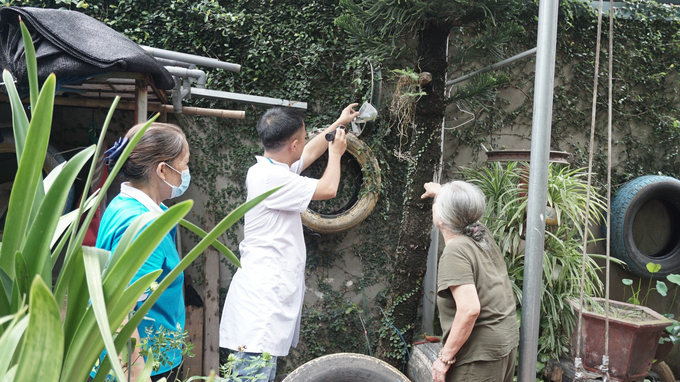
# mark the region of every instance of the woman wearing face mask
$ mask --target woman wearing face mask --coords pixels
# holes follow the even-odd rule
[[[125,231],[136,218],[149,211],[163,212],[169,208],[162,204],[164,200],[180,196],[188,188],[190,181],[188,163],[190,155],[187,140],[181,129],[175,125],[163,123],[152,123],[123,165],[121,172],[129,181],[122,183],[120,193],[109,204],[102,218],[96,243],[97,247],[113,252]],[[142,339],[149,337],[149,328],[151,331],[150,342],[161,328],[180,333],[184,331],[185,317],[185,309],[182,288],[184,276],[180,274],[172,283],[153,306],[139,325],[135,334]],[[159,269],[163,271],[156,281],[161,282],[180,261],[175,242],[176,228],[173,228],[165,237],[134,277],[132,282],[149,273]],[[152,373],[152,382],[165,377],[169,381],[174,381],[178,373],[182,358],[179,350],[168,350],[165,355],[169,361]],[[143,125],[136,125],[106,153],[108,166],[113,167],[117,159],[124,149],[127,143]],[[133,369],[133,378],[142,368],[143,362],[139,359]],[[136,308],[142,305],[147,295],[142,295]],[[133,362],[137,357],[133,355]]]

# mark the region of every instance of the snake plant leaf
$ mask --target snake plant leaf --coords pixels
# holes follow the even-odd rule
[[[680,275],[676,274],[671,274],[667,276],[667,280],[679,286],[680,286]]]
[[[236,266],[240,268],[241,266],[239,259],[234,255],[232,251],[223,244],[217,240],[210,244],[225,256]],[[202,238],[204,238],[207,234],[204,230],[190,222],[184,219],[181,220],[180,225]]]
[[[661,268],[661,265],[659,264],[653,263],[651,262],[646,264],[646,267],[649,272],[653,274],[659,272]]]
[[[90,297],[85,274],[84,263],[82,259],[83,253],[80,251],[73,256],[75,261],[71,273],[68,277],[68,294],[69,298],[66,301],[66,313],[63,322],[65,349],[70,349],[73,340],[76,332],[84,317],[90,303]]]
[[[657,292],[661,295],[665,297],[667,295],[668,289],[667,285],[662,281],[658,280],[657,279],[656,288]]]
[[[14,279],[20,295],[28,294],[29,290],[29,273],[27,265],[21,252],[17,252],[15,255],[15,274]]]
[[[18,365],[14,365],[13,367],[8,370],[7,374],[1,379],[0,378],[0,382],[13,382],[15,381],[15,377]]]
[[[128,285],[134,276],[151,254],[157,247],[170,230],[174,228],[179,222],[191,209],[193,205],[193,200],[185,200],[171,207],[167,210],[158,218],[146,227],[128,247],[118,261],[114,264],[108,265],[110,269],[103,280],[104,294],[107,302],[107,306],[111,307],[115,305],[122,292],[118,287],[120,285]]]
[[[112,102],[103,125],[95,151],[94,158],[99,158],[102,149],[104,145],[105,135],[116,108],[121,97],[116,96]],[[69,247],[69,251],[74,251],[74,245],[80,245],[90,223],[95,211],[89,211],[87,216],[80,229],[75,237],[75,241],[71,241]],[[94,175],[96,172],[97,160],[93,160],[89,170],[83,190],[90,190],[90,186]],[[113,171],[101,189],[102,194],[106,192],[113,179],[118,173]],[[80,221],[80,216],[84,211],[82,207],[79,206],[76,221]],[[87,192],[84,192],[82,196],[80,206],[85,205],[85,200],[87,197]],[[128,157],[121,157],[121,166]],[[102,201],[98,200],[97,205]]]
[[[39,93],[38,86],[37,63],[35,48],[30,34],[24,22],[20,20],[20,26],[24,47],[30,93],[30,100],[31,110],[34,111],[37,103]]]
[[[163,214],[155,211],[149,211],[137,217],[128,227],[119,240],[110,258],[109,265],[105,270],[102,276],[103,279],[109,275],[111,269],[113,269],[125,252],[127,248],[131,245],[132,241],[136,238],[140,231],[153,221]]]
[[[82,168],[91,157],[94,151],[94,146],[90,146],[77,154],[69,160],[43,199],[35,219],[29,230],[27,238],[21,251],[25,255],[29,273],[29,279],[43,270],[44,266],[50,259],[50,240],[45,239],[53,237],[68,196],[68,192]],[[51,265],[47,275],[43,274],[42,278],[51,284]]]
[[[76,250],[78,246],[82,244],[87,229],[97,209],[91,209],[82,222],[81,229],[77,231],[72,230],[71,243],[66,253],[62,270],[67,270],[61,272],[57,281],[55,289],[55,296],[58,302],[62,302],[65,299],[66,285],[62,278],[62,274],[68,274],[72,266],[72,255]],[[121,168],[123,164],[150,125],[158,118],[159,114],[155,114],[150,120],[146,122],[132,138],[121,154],[114,167],[110,172],[94,203],[95,205],[99,205],[111,184]],[[116,97],[114,103],[109,111],[109,115],[112,115],[112,111],[120,97]],[[82,212],[79,208],[75,221],[81,221],[80,218]],[[101,139],[98,146],[101,146]],[[107,121],[109,120],[109,116],[107,116]]]
[[[77,210],[72,211],[60,216],[59,221],[55,230],[54,236],[52,238],[50,245],[51,248],[54,248],[55,243],[57,243],[59,239],[67,228],[75,221]],[[86,211],[93,207],[95,201],[96,195],[100,192],[97,189],[93,194],[88,197],[84,206],[83,210]]]
[[[279,186],[262,194],[243,204],[229,214],[212,229],[180,262],[161,282],[158,287],[147,299],[124,326],[116,340],[116,348],[119,349],[124,345],[126,339],[130,337],[143,318],[165,290],[179,274],[185,270],[205,249],[247,212],[270,195],[279,190],[283,186]]]
[[[118,304],[127,287],[134,276],[165,236],[189,211],[193,205],[193,201],[187,200],[172,206],[140,233],[125,252],[121,259],[108,274],[102,283],[107,312],[111,313]],[[88,323],[87,325],[80,324],[73,335],[68,351],[64,358],[64,366],[62,372],[62,380],[83,380],[77,367],[83,360],[92,355],[91,344],[93,335],[90,331],[97,328]],[[95,318],[87,315],[82,322]],[[117,344],[115,349],[120,349]],[[129,338],[132,332],[125,339]]]
[[[14,318],[0,338],[0,347],[3,351],[0,354],[0,381],[7,374],[12,359],[19,343],[28,325],[29,316],[24,316],[23,311],[14,315]],[[12,316],[7,316],[7,318],[12,318]]]
[[[61,322],[60,310],[50,290],[38,275],[31,284],[29,308],[29,321],[22,350],[18,362],[16,381],[30,381],[53,382],[58,382],[62,363],[63,351],[63,332]]]
[[[100,262],[99,258],[104,254],[108,258],[109,252],[105,250],[93,247],[83,246],[83,258],[86,278],[92,304],[91,305],[93,311],[103,340],[107,351],[108,357],[113,357],[112,361],[114,374],[118,381],[125,382],[126,380],[120,362],[113,362],[118,360],[117,353],[110,330],[110,325],[106,309],[102,287],[101,279]],[[143,381],[147,379],[139,379]]]
[[[149,379],[152,371],[153,371],[153,367],[154,361],[153,353],[150,353],[148,357],[147,358],[146,363],[143,369],[140,373],[138,379],[140,381],[145,381]]]
[[[63,162],[58,165],[51,170],[48,175],[44,178],[43,183],[43,187],[44,185],[45,192],[48,192],[54,182],[59,174],[60,174],[67,162]]]
[[[1,267],[0,269],[0,317],[10,314],[10,303],[13,281]]]
[[[22,102],[20,98],[17,90],[14,84],[14,80],[9,71],[3,69],[3,79],[8,95],[10,102],[12,113],[13,130],[15,141],[15,150],[17,158],[17,163],[19,163],[23,150],[27,132],[29,127],[29,121]]]
[[[42,184],[42,169],[50,134],[56,79],[52,73],[46,80],[37,102],[33,117],[29,125],[24,153],[19,164],[11,194],[8,208],[2,246],[0,256],[0,265],[12,278],[15,269],[9,265],[14,263],[14,255],[20,248],[25,237],[30,218],[38,189],[38,183]]]
[[[162,270],[158,270],[141,277],[126,289],[118,304],[113,310],[109,317],[113,328],[123,322],[129,312],[133,309],[142,293],[146,291],[153,282],[162,274]],[[103,382],[111,369],[111,363],[109,358],[105,358],[101,364],[93,382]],[[124,347],[118,348],[115,349],[120,352]],[[100,353],[92,352],[98,357]],[[95,359],[91,360],[94,364]]]
[[[52,257],[52,264],[54,265],[65,244],[66,240],[68,240],[70,232],[73,227],[72,225],[75,219],[78,210],[74,210],[60,217],[49,247],[53,248]],[[93,207],[96,196],[100,190],[96,190],[87,200],[84,209],[86,211]],[[68,227],[69,231],[65,235],[61,236]],[[60,245],[55,246],[58,241]],[[60,236],[62,240],[59,240]]]

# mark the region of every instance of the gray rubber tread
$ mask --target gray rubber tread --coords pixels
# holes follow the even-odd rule
[[[659,263],[658,259],[650,257],[648,261],[643,263],[638,259],[646,256],[640,253],[635,255],[630,254],[625,245],[627,214],[632,213],[629,209],[630,204],[637,198],[651,191],[660,184],[668,182],[675,183],[680,187],[680,181],[672,177],[655,175],[640,176],[621,187],[612,201],[611,208],[611,217],[610,244],[611,254],[628,264],[630,273],[637,276],[649,278],[651,276],[646,267],[647,262],[652,262]],[[677,271],[679,269],[671,269],[662,267],[661,271],[654,276],[661,277]],[[680,256],[679,252],[674,256]]]
[[[347,133],[347,153],[355,157],[364,172],[363,175],[364,180],[358,201],[349,209],[341,213],[334,215],[327,215],[318,213],[308,208],[302,215],[302,223],[314,231],[319,233],[330,234],[342,232],[346,231],[356,226],[368,217],[376,205],[381,184],[381,178],[379,165],[377,160],[369,147],[352,133]]]
[[[383,361],[376,358],[361,354],[351,353],[336,353],[317,358],[306,363],[296,369],[284,379],[284,382],[374,382],[409,382],[409,379],[395,368]]]

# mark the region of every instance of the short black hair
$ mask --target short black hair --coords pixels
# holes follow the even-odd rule
[[[278,151],[304,126],[305,114],[302,110],[291,108],[284,108],[281,107],[269,109],[259,120],[256,129],[261,140],[266,150],[271,151]]]

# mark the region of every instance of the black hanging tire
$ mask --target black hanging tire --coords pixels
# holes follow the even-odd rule
[[[676,272],[680,271],[680,180],[671,177],[650,175],[637,178],[621,187],[611,204],[611,229],[610,247],[612,255],[627,263],[630,273],[642,277],[655,277],[660,278]],[[659,272],[652,274],[647,270],[647,263],[661,264],[661,268]]]
[[[302,223],[309,228],[318,233],[329,234],[343,232],[355,227],[368,217],[377,203],[381,182],[380,168],[377,160],[369,147],[352,133],[347,133],[347,153],[354,157],[361,168],[364,180],[355,194],[359,197],[351,199],[349,205],[340,209],[338,213],[325,214],[314,211],[308,208],[302,215]]]
[[[362,354],[348,353],[337,353],[328,355],[314,359],[304,364],[296,369],[285,378],[282,382],[402,382],[409,382],[409,379],[395,368],[385,362],[373,357],[367,356]]]

